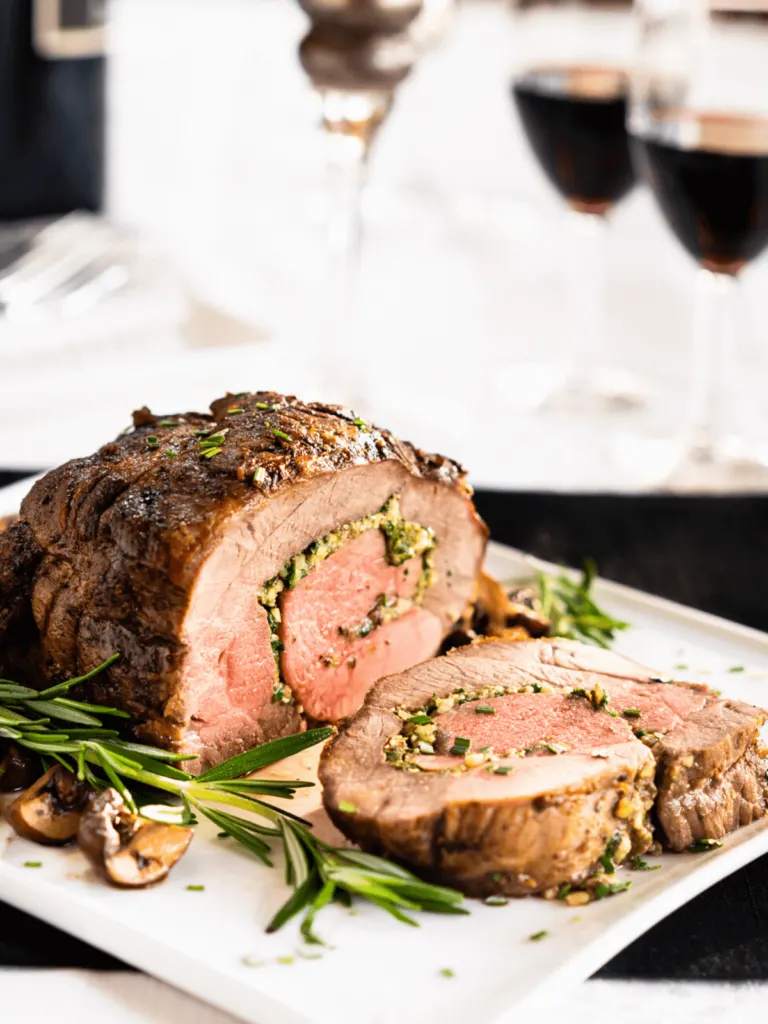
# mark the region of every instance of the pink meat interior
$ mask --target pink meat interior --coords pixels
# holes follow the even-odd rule
[[[371,685],[381,677],[401,671],[436,654],[443,632],[438,618],[415,604],[394,620],[379,626],[366,636],[353,636],[382,596],[388,601],[411,601],[422,570],[420,555],[397,567],[388,564],[384,536],[380,530],[368,530],[316,566],[297,586],[281,595],[281,638],[285,647],[280,660],[283,678],[310,716],[332,722],[356,712]]]
[[[615,678],[604,680],[604,688],[609,697],[609,707],[614,711],[623,712],[627,709],[637,710],[641,714],[631,718],[633,729],[643,729],[649,732],[665,732],[682,723],[686,717],[703,707],[708,697],[707,691],[699,688],[661,683],[643,683]]]
[[[586,700],[557,693],[548,694],[520,693],[465,704],[437,716],[437,751],[448,754],[457,736],[470,739],[472,752],[490,745],[497,754],[534,747],[538,744],[555,744],[566,747],[570,752],[590,752],[594,749],[632,740],[631,731],[625,720],[594,710]],[[478,712],[477,707],[492,707],[494,714]]]
[[[269,738],[276,728],[285,729],[283,722],[293,715],[290,708],[272,702],[273,692],[278,676],[270,641],[271,635],[266,613],[249,589],[232,586],[228,592],[226,605],[218,607],[214,614],[196,614],[195,608],[185,623],[189,640],[185,674],[184,698],[190,724],[189,749],[202,751],[223,747],[229,754]],[[298,720],[290,731],[300,728]]]

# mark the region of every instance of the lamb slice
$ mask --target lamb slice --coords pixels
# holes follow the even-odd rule
[[[705,685],[689,682],[673,682],[621,656],[571,641],[534,641],[518,643],[490,640],[452,651],[448,657],[486,663],[508,664],[520,685],[544,682],[553,687],[591,689],[599,682],[608,697],[608,708],[625,716],[652,751],[657,761],[657,790],[656,817],[666,846],[680,852],[701,839],[720,839],[737,828],[768,813],[768,762],[758,736],[767,712],[743,702],[722,699]]]
[[[293,588],[282,595],[280,636],[285,649],[281,656],[282,676],[310,717],[333,722],[356,712],[371,685],[381,677],[402,671],[436,654],[443,636],[443,625],[434,614],[419,607],[414,600],[422,570],[421,556],[414,557],[397,567],[388,562],[384,535],[380,530],[367,530],[318,565]],[[376,617],[383,612],[397,616],[378,625]]]
[[[344,724],[321,757],[320,772],[326,809],[338,828],[366,849],[385,853],[434,878],[480,897],[498,893],[517,896],[546,891],[564,883],[578,884],[593,874],[610,840],[619,835],[623,851],[644,852],[652,842],[646,819],[655,791],[653,754],[635,738],[626,722],[595,710],[585,701],[560,693],[513,693],[481,700],[496,713],[478,713],[474,701],[434,716],[438,727],[438,770],[425,771],[412,764],[405,768],[386,760],[387,743],[401,732],[404,722],[394,709],[419,712],[433,696],[444,699],[463,687],[470,690],[500,675],[498,665],[488,661],[485,677],[479,681],[475,662],[444,656],[380,681],[372,689],[359,712]],[[470,740],[474,751],[488,745],[499,751],[516,751],[556,739],[565,750],[557,754],[542,748],[533,756],[513,756],[472,767],[466,759],[445,753],[451,735]]]
[[[658,762],[657,778],[658,794],[656,816],[666,843],[672,850],[683,851],[702,839],[719,840],[735,829],[762,818],[768,810],[768,753],[759,738],[760,729],[768,717],[768,712],[743,702],[723,699],[713,695],[702,708],[687,716],[684,722],[660,737],[653,750]]]
[[[247,747],[301,728],[299,706],[273,701],[276,674],[269,631],[258,601],[263,585],[312,542],[353,521],[377,512],[397,494],[406,520],[433,528],[438,542],[433,561],[437,578],[418,607],[432,619],[414,615],[398,620],[397,640],[419,657],[428,646],[426,639],[411,640],[408,630],[448,630],[470,599],[488,533],[475,512],[463,469],[446,458],[425,453],[364,422],[342,407],[303,403],[291,396],[261,392],[228,396],[213,403],[210,414],[155,416],[145,409],[134,415],[134,429],[89,457],[65,464],[38,482],[22,505],[22,520],[38,555],[26,587],[47,675],[53,681],[87,672],[119,651],[119,661],[84,686],[82,697],[128,710],[140,739],[197,755],[203,768]]]

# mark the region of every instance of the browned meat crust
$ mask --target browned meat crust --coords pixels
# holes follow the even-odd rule
[[[226,396],[211,405],[211,414],[156,416],[144,409],[135,414],[133,429],[87,458],[76,459],[44,476],[21,505],[22,522],[1,537],[11,557],[2,561],[10,580],[0,579],[12,618],[29,599],[45,657],[45,674],[54,680],[88,671],[118,651],[121,659],[88,687],[88,697],[123,708],[145,725],[138,732],[164,745],[177,743],[184,721],[172,698],[186,651],[180,633],[195,578],[232,518],[244,511],[256,513],[291,490],[347,471],[361,475],[366,467],[396,466],[398,474],[423,481],[425,487],[461,495],[471,507],[464,469],[446,458],[426,453],[358,420],[348,408],[308,403],[270,392]],[[292,709],[275,704],[276,731],[290,731],[300,725]],[[201,434],[224,431],[219,451],[210,459],[201,454]],[[478,536],[486,537],[485,527],[475,515]]]

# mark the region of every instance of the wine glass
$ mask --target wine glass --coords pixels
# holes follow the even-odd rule
[[[768,246],[768,10],[756,0],[640,0],[638,54],[632,78],[629,123],[637,165],[672,233],[699,267],[698,305],[695,330],[694,409],[686,452],[668,482],[678,488],[748,489],[768,485],[768,453],[741,440],[728,422],[739,412],[724,402],[729,371],[747,363],[737,325],[741,273]]]
[[[326,296],[331,320],[323,343],[325,375],[328,388],[337,394],[340,383],[338,375],[339,360],[344,359],[349,403],[359,405],[364,402],[362,379],[350,361],[358,347],[355,343],[356,310],[362,239],[362,200],[372,142],[392,106],[396,89],[411,71],[416,58],[416,41],[411,26],[423,8],[423,0],[298,0],[311,20],[311,28],[300,43],[300,61],[321,101],[321,118],[328,149],[329,206],[328,217],[328,256]]]
[[[630,2],[605,4],[580,0],[516,0],[515,21],[516,59],[511,92],[524,132],[542,171],[567,204],[565,231],[564,333],[566,344],[561,371],[546,382],[544,406],[557,411],[590,413],[635,408],[642,400],[642,390],[630,376],[605,368],[603,326],[604,249],[608,215],[633,187],[635,180],[626,130],[626,113],[629,62],[632,50],[632,23]]]

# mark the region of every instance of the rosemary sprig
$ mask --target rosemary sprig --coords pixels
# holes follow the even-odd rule
[[[271,867],[272,843],[283,846],[287,883],[295,891],[269,924],[268,931],[275,931],[303,910],[301,933],[308,942],[320,942],[313,928],[318,911],[334,900],[348,906],[354,896],[363,898],[408,924],[417,924],[410,912],[462,913],[460,892],[425,883],[406,870],[382,858],[356,850],[336,848],[318,839],[305,820],[267,801],[271,798],[290,799],[298,789],[314,784],[308,781],[243,778],[243,777],[326,740],[334,730],[329,726],[274,740],[233,757],[197,777],[181,769],[180,763],[193,757],[125,740],[116,729],[103,725],[103,717],[128,718],[124,711],[74,700],[63,696],[73,687],[95,676],[118,660],[116,654],[92,672],[41,691],[0,679],[0,737],[39,755],[45,767],[55,761],[97,790],[113,785],[133,813],[167,824],[194,825],[203,817],[211,821],[222,835],[231,837],[263,863]]]
[[[596,604],[592,596],[593,585],[597,572],[595,562],[588,558],[584,563],[581,578],[576,582],[566,574],[550,575],[541,572],[536,575],[536,582],[542,613],[551,623],[549,635],[584,641],[606,648],[614,641],[616,632],[628,628],[628,624],[612,617]]]

